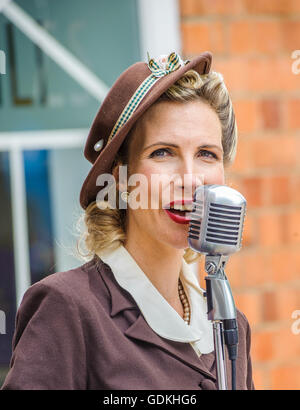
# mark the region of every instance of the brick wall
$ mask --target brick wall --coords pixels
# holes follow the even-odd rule
[[[243,193],[248,203],[242,251],[231,257],[226,270],[234,293],[236,304],[247,316],[252,329],[252,358],[256,389],[300,389],[300,335],[294,331],[300,328],[292,314],[300,313],[300,75],[292,73],[292,51],[300,49],[300,0],[180,0],[183,53],[185,59],[209,49],[214,55],[213,70],[221,72],[232,97],[239,131],[239,144],[236,162],[228,174],[228,184]]]

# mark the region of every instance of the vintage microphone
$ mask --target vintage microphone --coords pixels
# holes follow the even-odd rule
[[[193,200],[193,209],[190,217],[188,239],[189,246],[195,251],[206,255],[205,264],[205,269],[208,274],[205,278],[206,282],[206,292],[208,311],[208,319],[212,321],[213,325],[217,371],[218,389],[227,391],[227,378],[224,348],[224,341],[227,346],[229,359],[231,360],[232,376],[232,390],[236,388],[236,364],[238,341],[238,331],[235,305],[230,286],[224,271],[225,266],[230,255],[240,250],[242,238],[243,225],[246,208],[246,200],[239,192],[225,185],[203,185],[196,189]]]

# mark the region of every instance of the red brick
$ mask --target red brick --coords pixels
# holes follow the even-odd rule
[[[264,362],[286,363],[299,357],[300,353],[300,345],[296,335],[293,334],[289,325],[285,325],[284,327],[279,327],[268,330],[252,331],[252,347],[251,352],[253,362],[265,363]]]
[[[268,183],[268,190],[270,194],[269,200],[271,205],[286,205],[294,202],[294,198],[291,195],[291,176],[273,176],[267,179]]]
[[[300,257],[298,249],[294,249],[290,247],[281,247],[270,253],[267,264],[270,268],[272,273],[272,283],[287,283],[299,279],[300,263]]]
[[[272,273],[270,265],[267,263],[268,259],[266,255],[262,249],[258,248],[254,250],[249,250],[241,254],[241,273],[243,280],[243,286],[250,287],[257,287],[271,283],[272,283]]]
[[[299,244],[300,242],[300,209],[291,210],[288,214],[284,215],[284,219],[285,235],[285,239],[288,243],[293,244],[291,243]]]
[[[295,177],[290,175],[271,175],[269,176],[265,176],[261,179],[263,179],[264,198],[266,206],[276,206],[287,205],[295,203],[294,190],[295,181]]]
[[[300,129],[300,100],[299,98],[297,99],[293,99],[287,102],[287,127],[291,129]]]
[[[229,49],[231,53],[247,53],[251,52],[255,49],[255,45],[253,35],[253,27],[251,22],[246,20],[240,20],[232,22],[229,26]]]
[[[247,206],[250,207],[257,207],[262,205],[263,203],[263,182],[262,178],[258,177],[244,177],[243,180],[243,189],[242,193],[245,197],[247,201]]]
[[[182,16],[208,15],[232,15],[240,13],[243,9],[243,3],[239,0],[191,0],[180,0],[180,11]]]
[[[237,308],[243,312],[246,316],[248,320],[251,327],[256,325],[262,321],[261,312],[261,295],[257,292],[253,292],[245,291],[241,293],[234,294],[235,303]]]
[[[213,51],[214,54],[226,52],[227,46],[225,35],[225,30],[224,23],[221,21],[215,21],[217,22],[212,22],[210,25],[210,50],[214,50]]]
[[[266,0],[245,0],[244,4],[245,10],[251,14],[289,14],[290,12],[290,4],[289,0],[272,0],[274,1]]]
[[[282,37],[281,24],[277,21],[272,21],[267,20],[263,21],[253,21],[253,30],[252,30],[255,46],[256,52],[267,53],[268,55],[277,53],[282,50]]]
[[[274,354],[273,339],[273,332],[271,331],[262,331],[258,332],[252,332],[251,354],[252,358],[253,361],[264,362],[272,360],[273,354]]]
[[[273,355],[273,359],[277,361],[286,362],[290,360],[294,360],[300,357],[300,349],[299,336],[294,334],[293,333],[290,325],[289,325],[274,331]]]
[[[279,365],[273,368],[271,372],[271,390],[299,390],[300,384],[300,363],[291,362],[290,364]]]
[[[255,100],[244,99],[234,100],[233,104],[236,117],[237,125],[239,133],[248,133],[252,132],[256,130],[258,126],[258,102]]]
[[[262,368],[256,365],[254,365],[252,369],[254,385],[256,390],[267,390],[269,389],[269,385],[268,381],[269,377],[269,373],[268,369]]]
[[[293,285],[283,286],[276,291],[275,296],[276,294],[277,312],[278,320],[288,321],[289,325],[289,329],[292,335],[291,325],[293,321],[291,316],[294,311],[300,309],[300,288]]]
[[[265,291],[262,296],[262,315],[263,321],[267,322],[276,320],[278,318],[277,307],[277,303],[276,296],[273,291]]]
[[[243,234],[242,239],[242,244],[243,248],[246,248],[252,246],[257,243],[257,218],[255,215],[251,215],[248,211],[247,213],[244,222]]]
[[[265,58],[251,57],[248,58],[246,63],[243,68],[245,77],[247,78],[246,86],[248,90],[260,92],[263,90],[265,92],[269,91],[270,92],[276,91],[280,92],[285,91],[294,91],[300,87],[300,77],[292,73],[292,66],[293,60],[285,55],[283,56],[277,55],[275,56],[266,56]]]
[[[280,246],[283,242],[284,237],[283,224],[283,220],[278,213],[272,212],[273,213],[268,212],[263,214],[258,217],[258,222],[259,242],[260,246],[265,247],[263,248],[269,247],[273,247]]]
[[[233,56],[226,60],[215,55],[214,63],[218,71],[224,74],[230,92],[236,91],[240,92],[244,91],[259,92],[271,92],[294,91],[300,88],[300,75],[293,74],[292,69],[293,60],[285,55],[284,56],[278,55],[268,55],[263,57],[257,56],[250,56],[246,58],[242,56]]]
[[[299,14],[300,10],[300,4],[299,0],[288,0],[288,4],[290,13],[298,12]]]
[[[228,24],[229,42],[229,51],[234,54],[237,53],[247,54],[256,53],[269,53],[267,55],[279,53],[282,49],[282,25],[277,21],[255,21],[245,19],[241,20],[237,20]]]
[[[300,174],[297,174],[292,176],[290,185],[291,189],[291,197],[295,205],[300,205]]]
[[[239,57],[225,58],[221,58],[216,55],[213,61],[212,69],[215,71],[221,72],[224,78],[225,83],[230,93],[233,93],[234,91],[241,92],[249,89],[247,77],[248,73],[248,67],[247,69],[248,60]]]
[[[251,155],[254,166],[258,168],[272,168],[275,170],[279,168],[285,168],[290,169],[298,163],[297,142],[296,138],[293,136],[277,134],[271,137],[265,138],[263,136],[252,138]]]
[[[222,22],[202,23],[194,23],[182,23],[182,39],[184,54],[187,55],[192,55],[201,53],[204,51],[223,52],[225,48],[225,41],[223,24]]]
[[[269,99],[267,100],[262,100],[260,103],[260,111],[262,118],[262,126],[266,129],[276,129],[280,127],[281,123],[280,101],[278,100],[273,99]]]
[[[252,168],[251,156],[251,152],[249,148],[251,143],[248,139],[249,138],[242,136],[238,136],[238,140],[236,156],[234,161],[232,165],[231,164],[230,172],[235,172],[233,173],[247,171]]]
[[[210,50],[210,37],[209,28],[208,24],[188,23],[183,23],[181,27],[182,39],[182,45],[185,55],[196,54],[203,51]]]
[[[282,44],[284,49],[292,51],[296,49],[299,49],[300,27],[300,19],[295,21],[288,20],[282,21]]]

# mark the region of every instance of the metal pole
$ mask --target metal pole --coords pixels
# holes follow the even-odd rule
[[[21,149],[14,147],[9,151],[10,159],[11,200],[12,206],[13,234],[14,250],[15,278],[17,308],[18,308],[24,293],[31,284],[30,268],[28,235],[27,214],[25,181],[23,155]]]
[[[213,322],[214,342],[215,348],[216,364],[217,376],[218,390],[227,390],[227,374],[226,369],[225,356],[223,338],[223,329],[221,320]]]

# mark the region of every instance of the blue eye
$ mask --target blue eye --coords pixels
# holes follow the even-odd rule
[[[158,149],[152,152],[149,156],[150,158],[155,157],[163,157],[166,155],[158,155],[160,154],[169,153],[171,152],[167,149],[163,148],[159,149]]]
[[[169,149],[165,148],[161,148],[152,152],[149,156],[149,158],[155,158],[155,157],[159,158],[163,158],[167,155],[164,154],[170,154],[171,156],[172,152]],[[218,159],[218,157],[214,152],[207,150],[203,149],[199,151],[199,156],[202,157],[210,159]]]
[[[211,158],[211,157],[215,159],[217,159],[217,155],[213,152],[206,150],[201,150],[200,152],[201,156],[208,157],[206,158]]]

